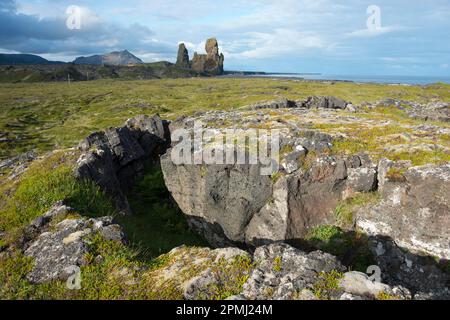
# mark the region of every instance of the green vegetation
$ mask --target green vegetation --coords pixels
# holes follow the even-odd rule
[[[0,232],[5,233],[0,242],[0,247],[7,246],[19,238],[22,230],[30,221],[46,212],[56,201],[63,200],[78,211],[64,218],[93,217],[114,215],[131,241],[131,246],[104,240],[96,234],[90,240],[90,252],[86,257],[87,264],[82,268],[83,280],[82,290],[70,291],[60,282],[32,286],[25,277],[32,267],[33,262],[15,250],[0,253],[0,299],[182,299],[180,283],[172,281],[157,283],[158,272],[171,266],[175,258],[166,252],[183,244],[190,246],[182,249],[183,261],[190,262],[189,257],[202,251],[191,246],[206,246],[201,238],[189,231],[185,217],[171,201],[160,170],[148,167],[144,178],[127,194],[134,214],[127,217],[116,216],[113,200],[92,183],[78,181],[72,176],[73,165],[79,154],[72,149],[53,153],[37,161],[16,181],[0,180]],[[360,104],[364,101],[375,101],[388,97],[427,102],[430,98],[450,101],[450,85],[441,84],[423,87],[388,86],[371,84],[329,83],[263,79],[198,78],[142,81],[128,81],[106,80],[68,83],[0,84],[0,160],[34,149],[41,155],[48,151],[73,146],[92,132],[106,127],[121,125],[125,119],[141,114],[153,115],[158,112],[163,118],[172,119],[198,111],[234,109],[261,101],[280,98],[299,99],[314,95],[332,95]],[[384,107],[366,110],[350,115],[366,120],[382,120],[388,118],[396,122],[386,126],[316,124],[311,127],[327,132],[345,134],[346,138],[335,142],[333,153],[344,154],[369,152],[376,157],[389,155],[392,160],[411,160],[414,164],[450,162],[450,154],[437,148],[432,151],[399,151],[387,152],[384,148],[389,141],[402,141],[402,134],[413,134],[404,126],[423,123],[407,118],[400,109]],[[307,239],[314,247],[338,256],[346,265],[363,272],[373,261],[365,236],[354,232],[346,232],[336,226],[322,226],[312,229]],[[240,292],[254,266],[249,258],[239,257],[230,265],[221,260],[218,264],[197,266],[183,272],[181,279],[198,274],[208,266],[220,281],[211,288],[207,298],[222,299]],[[355,209],[377,200],[377,194],[361,194],[339,204],[334,214],[342,227],[351,223]],[[314,288],[315,294],[322,299],[329,299],[338,288],[338,282],[342,275],[335,271],[321,274]],[[430,137],[416,137],[418,142],[449,144],[449,135],[436,135],[430,142]],[[303,169],[307,170],[317,155],[311,152],[302,162]],[[400,179],[404,172],[393,169],[387,173],[390,179]],[[16,75],[31,81],[39,80],[40,73]],[[273,271],[282,271],[282,257],[274,259]],[[275,183],[283,174],[277,173],[271,177]],[[274,111],[268,111],[274,116],[283,116]],[[282,153],[293,151],[287,147]],[[380,295],[380,299],[392,297]],[[110,71],[99,69],[106,74]]]
[[[332,84],[327,83],[264,79],[200,78],[168,79],[140,81],[105,80],[68,83],[0,84],[0,136],[4,134],[6,139],[0,143],[0,159],[34,149],[39,152],[72,146],[92,132],[111,126],[121,125],[126,119],[139,114],[150,114],[160,113],[164,118],[173,119],[181,115],[191,114],[197,111],[214,110],[230,110],[261,101],[284,97],[292,99],[299,99],[314,95],[330,95],[339,97],[359,105],[366,101],[373,102],[388,97],[392,97],[423,102],[436,98],[446,101],[450,100],[450,85],[441,84],[423,87],[414,86],[408,87],[371,84],[338,83]],[[376,110],[355,115],[382,118],[388,116]]]
[[[368,239],[365,235],[351,231],[352,232],[346,232],[335,226],[325,225],[314,228],[308,235],[306,239],[311,245],[318,249],[336,256],[347,266],[354,270],[365,272],[369,266],[374,264],[374,258],[369,248]]]
[[[273,262],[273,271],[278,272],[280,272],[283,268],[283,264],[282,257],[279,256],[275,258]]]
[[[384,121],[389,120],[391,123],[384,125],[379,125],[359,123],[338,124],[332,123],[317,123],[312,126],[315,128],[328,133],[345,135],[334,142],[332,150],[333,154],[344,154],[348,155],[362,153],[369,153],[376,160],[386,157],[392,160],[410,160],[413,165],[423,165],[429,163],[433,163],[438,164],[450,161],[450,153],[437,147],[437,141],[448,147],[448,142],[445,135],[433,134],[422,136],[414,131],[411,127],[417,125],[423,124],[423,121],[411,118],[403,111],[393,106],[391,107],[377,107],[373,109],[367,109],[362,112],[352,114],[352,116],[360,117],[367,121]],[[448,128],[448,123],[434,123],[434,124]],[[434,146],[433,151],[428,148],[423,148],[424,144]]]
[[[351,227],[353,224],[355,211],[363,206],[365,206],[378,201],[380,198],[379,192],[372,192],[370,193],[360,193],[355,195],[355,196],[340,202],[337,206],[335,210],[335,217],[338,225],[345,227]]]
[[[82,289],[78,291],[68,290],[65,284],[57,281],[40,285],[32,285],[25,279],[32,267],[34,262],[15,249],[0,255],[0,299],[181,299],[182,295],[179,288],[173,285],[156,285],[154,281],[149,280],[146,274],[165,267],[169,262],[166,255],[161,255],[182,244],[193,245],[205,245],[204,241],[198,236],[189,231],[185,218],[175,206],[169,205],[169,194],[164,185],[161,171],[151,168],[129,196],[134,215],[125,217],[116,216],[131,241],[131,246],[126,246],[120,243],[105,240],[97,234],[90,241],[90,252],[85,258],[87,265],[82,268]],[[77,209],[77,213],[71,213],[64,217],[55,218],[51,223],[50,229],[63,219],[74,219],[83,216],[94,217],[116,215],[113,200],[92,183],[77,181],[73,174],[73,165],[78,156],[78,152],[65,150],[51,154],[33,163],[17,182],[4,182],[0,186],[0,231],[7,232],[0,246],[9,245],[19,238],[23,229],[30,221],[46,212],[55,202],[65,199],[66,204]],[[97,261],[97,256],[103,259]]]
[[[321,272],[318,276],[318,281],[314,284],[313,288],[313,292],[315,296],[321,300],[331,300],[340,290],[339,284],[344,275],[340,272],[335,270],[330,271],[332,272]]]
[[[393,167],[389,169],[385,177],[392,181],[397,182],[404,182],[406,179],[404,175],[404,174],[407,170],[407,168],[401,168]]]
[[[386,293],[387,292],[382,292],[377,295],[376,300],[400,300],[400,297]]]
[[[181,211],[170,199],[170,194],[165,185],[161,169],[154,167],[150,167],[145,171],[147,172],[143,178],[127,195],[134,215],[123,217],[117,217],[117,221],[124,229],[125,233],[131,239],[133,244],[141,250],[141,255],[147,259],[151,259],[169,251],[175,247],[182,245],[195,246],[207,246],[206,242],[198,235],[189,230],[185,217]]]
[[[47,299],[70,300],[74,299],[89,300],[103,300],[166,299],[183,299],[179,287],[168,287],[169,284],[160,285],[151,280],[150,275],[166,267],[172,261],[165,255],[148,262],[141,262],[137,257],[140,253],[120,243],[112,241],[105,241],[100,235],[93,235],[90,242],[90,254],[86,257],[87,265],[81,268],[81,290],[69,290],[64,282],[56,281],[50,283],[35,285],[31,284],[26,280],[26,276],[31,270],[33,264],[32,259],[28,258],[17,252],[10,253],[7,257],[1,255],[0,260],[0,299]],[[95,257],[103,257],[99,262]]]
[[[255,267],[255,265],[249,257],[245,256],[237,256],[231,263],[223,258],[220,258],[218,263],[211,266],[211,271],[215,278],[219,280],[208,287],[208,292],[207,296],[199,297],[203,299],[214,300],[223,300],[231,296],[236,295],[241,293],[244,285],[247,281],[251,272]]]
[[[102,216],[114,214],[114,206],[111,198],[106,195],[95,185],[91,182],[82,182],[77,180],[72,173],[74,160],[76,159],[76,153],[65,152],[61,151],[53,154],[39,161],[35,161],[17,182],[13,184],[6,184],[0,185],[0,230],[7,231],[12,238],[16,236],[18,231],[32,220],[46,212],[56,201],[66,200],[67,205],[77,209],[79,213],[89,216]]]

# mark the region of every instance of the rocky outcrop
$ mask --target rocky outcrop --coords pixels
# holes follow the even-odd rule
[[[239,164],[215,165],[175,164],[172,160],[172,148],[160,160],[167,188],[187,218],[191,226],[202,234],[212,246],[221,247],[231,244],[244,244],[254,246],[279,241],[302,239],[313,227],[335,221],[333,212],[339,201],[351,194],[376,190],[376,171],[368,158],[363,156],[341,157],[320,156],[320,152],[329,150],[332,140],[331,136],[315,131],[307,130],[300,133],[285,132],[280,147],[292,150],[281,156],[280,172],[272,177],[261,175],[262,164],[237,165]],[[171,124],[171,129],[180,128],[192,129],[193,118],[184,118]],[[210,114],[205,114],[196,118],[205,122],[211,121]],[[311,153],[310,164],[304,164],[307,153]]]
[[[105,131],[97,132],[92,134],[79,144],[82,154],[77,162],[77,166],[75,171],[78,178],[91,180],[113,196],[117,203],[118,210],[123,214],[127,214],[131,212],[128,202],[123,192],[123,189],[129,188],[143,172],[144,166],[144,162],[152,159],[157,161],[160,154],[164,153],[170,138],[168,134],[168,124],[156,115],[152,117],[141,116],[128,120],[124,127],[116,128],[111,128]]]
[[[224,70],[224,55],[219,53],[219,49],[217,40],[215,38],[207,39],[205,46],[206,54],[198,54],[196,51],[190,64],[192,69],[197,72],[202,74],[217,75],[223,74]]]
[[[267,101],[261,102],[248,106],[242,107],[241,109],[249,110],[270,109],[294,108],[317,109],[336,109],[343,110],[353,105],[339,98],[334,97],[330,96],[312,96],[305,99],[299,100],[289,100],[285,98],[280,99],[272,101]]]
[[[186,68],[190,68],[190,64],[188,51],[184,43],[180,43],[179,46],[176,64],[179,67]]]
[[[450,204],[448,195],[450,194],[450,165],[446,164],[441,166],[431,165],[406,169],[399,169],[394,163],[383,159],[380,164],[380,191],[382,195],[382,201],[368,209],[361,210],[358,214],[357,226],[363,231],[371,235],[381,235],[388,236],[394,239],[399,246],[415,251],[420,251],[444,259],[450,259],[450,236],[448,232],[450,224]]]
[[[258,267],[252,273],[244,286],[243,296],[252,300],[294,300],[299,293],[305,294],[305,290],[309,290],[312,297],[314,297],[313,288],[321,272],[328,272],[335,271],[342,272],[346,269],[332,256],[319,251],[313,252],[308,254],[285,244],[275,244],[257,248],[254,254],[254,259]]]
[[[206,166],[196,165],[174,165],[169,152],[161,158],[161,164],[167,188],[171,191],[173,197],[182,211],[186,215],[191,226],[202,234],[211,244],[220,247],[237,242],[244,242],[245,229],[255,212],[259,211],[267,202],[272,193],[272,185],[269,176],[260,176],[260,165],[210,165]]]
[[[320,251],[316,251],[308,253],[299,250],[285,244],[273,244],[257,248],[253,257],[256,267],[252,272],[248,280],[244,285],[241,297],[250,300],[311,300],[326,299],[349,300],[369,300],[378,299],[382,294],[387,295],[394,299],[407,299],[411,298],[409,291],[402,287],[392,287],[383,283],[370,280],[366,274],[355,272],[346,272],[346,268],[333,256]]]
[[[425,121],[435,121],[450,122],[450,104],[440,101],[432,101],[425,104],[421,104],[417,102],[404,100],[390,99],[385,99],[369,106],[374,107],[380,106],[385,107],[394,107],[399,109],[405,112],[409,117]]]
[[[335,97],[323,96],[319,96],[315,97],[310,97],[303,101],[297,102],[298,107],[303,107],[309,109],[313,108],[334,109],[340,109],[342,110],[346,108],[349,103],[341,99]]]
[[[74,268],[79,267],[86,264],[85,256],[89,251],[89,237],[97,233],[106,240],[125,242],[125,237],[120,226],[112,223],[112,217],[105,217],[96,219],[78,218],[68,218],[64,219],[73,209],[67,207],[60,203],[56,203],[47,213],[33,221],[26,231],[29,237],[31,230],[35,237],[34,240],[29,241],[26,245],[25,255],[34,259],[33,268],[26,278],[33,283],[42,283],[57,280],[67,280],[73,273]]]
[[[29,164],[37,158],[37,155],[33,152],[29,152],[16,156],[0,161],[0,178],[5,172],[9,172],[8,179],[13,180],[19,176],[25,171]]]

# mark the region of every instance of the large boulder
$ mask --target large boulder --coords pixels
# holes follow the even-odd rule
[[[34,266],[26,278],[33,283],[42,283],[57,280],[61,280],[65,281],[72,273],[77,268],[86,264],[85,256],[89,251],[89,236],[98,233],[106,240],[125,242],[125,236],[120,226],[113,224],[112,217],[106,217],[94,219],[81,218],[69,218],[63,219],[65,215],[73,210],[58,202],[54,207],[41,217],[34,220],[28,228],[32,228],[36,234],[35,239],[26,244],[25,255],[34,259]],[[62,221],[53,225],[52,223],[57,216]]]
[[[399,169],[387,160],[383,160],[380,164],[380,176],[382,201],[369,208],[365,208],[358,213],[357,226],[363,231],[373,236],[382,235],[390,237],[403,247],[418,252],[423,252],[444,259],[450,259],[450,235],[448,231],[450,227],[450,165],[429,165],[407,169],[403,168]]]
[[[161,165],[167,187],[180,208],[187,217],[191,226],[202,234],[212,245],[220,247],[235,242],[244,242],[245,229],[254,215],[267,203],[272,193],[272,184],[269,176],[260,176],[260,165],[175,165],[172,161],[170,151],[161,158]]]
[[[304,296],[305,290],[309,290],[311,294],[318,279],[319,274],[323,272],[326,273],[335,271],[344,273],[345,269],[336,258],[328,254],[318,251],[306,253],[285,244],[273,244],[257,248],[254,254],[254,260],[257,266],[250,276],[244,287],[243,294],[247,299],[254,300],[291,300],[296,299],[298,294],[303,291]]]
[[[143,172],[145,161],[150,160],[157,161],[159,155],[164,153],[169,143],[168,124],[156,115],[151,117],[147,116],[141,116],[128,120],[124,127],[116,128],[111,128],[104,131],[94,133],[81,142],[79,147],[82,153],[77,162],[75,173],[78,178],[93,181],[103,189],[113,196],[116,201],[119,212],[126,214],[131,212],[127,199],[124,194],[123,190],[130,187]]]
[[[174,149],[169,150],[167,154],[161,157],[161,164],[166,186],[194,229],[200,232],[213,246],[220,247],[231,244],[242,243],[253,246],[278,241],[302,239],[313,227],[334,221],[334,210],[339,201],[349,192],[372,191],[376,188],[375,171],[364,157],[355,156],[346,158],[325,156],[312,156],[310,167],[302,165],[309,150],[311,153],[329,150],[332,140],[331,136],[317,131],[307,130],[300,134],[283,135],[282,146],[294,151],[282,155],[280,171],[271,177],[261,174],[262,164],[239,165],[235,164],[220,165],[206,164],[175,164],[172,160],[172,150],[176,149],[175,136],[172,145]],[[185,118],[171,124],[171,130],[182,128],[195,135],[192,118]],[[348,170],[361,168],[352,180],[348,180]],[[200,150],[191,149],[193,153],[204,151],[208,148]]]
[[[254,245],[258,245],[276,241],[297,240],[307,235],[311,228],[319,225],[333,222],[334,217],[332,212],[341,199],[346,186],[345,181],[347,177],[345,160],[336,160],[333,156],[317,159],[312,165],[311,169],[305,172],[300,171],[290,175],[283,176],[275,183],[270,201],[258,212],[253,216],[246,230],[246,243]]]
[[[243,287],[242,294],[234,297],[234,299],[263,300],[312,300],[327,299],[350,300],[370,300],[387,298],[392,299],[411,299],[411,294],[409,290],[401,286],[392,286],[370,279],[368,275],[357,272],[349,271],[340,263],[336,257],[321,251],[305,252],[285,244],[272,244],[256,248],[253,258],[255,267]]]

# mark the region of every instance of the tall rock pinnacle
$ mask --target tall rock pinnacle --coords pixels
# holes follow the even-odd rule
[[[179,46],[178,52],[176,65],[180,67],[187,68],[191,67],[190,66],[189,55],[184,43],[180,43]]]

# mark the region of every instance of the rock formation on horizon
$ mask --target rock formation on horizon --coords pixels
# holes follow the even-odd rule
[[[179,48],[178,52],[176,65],[180,67],[186,68],[190,68],[189,54],[184,43],[180,43],[182,44],[179,44]]]
[[[185,68],[189,68],[198,73],[205,74],[214,75],[218,75],[223,74],[224,70],[223,66],[224,64],[224,56],[221,52],[219,55],[219,49],[217,40],[215,38],[211,38],[206,41],[205,46],[206,54],[199,54],[195,52],[192,60],[189,62],[189,55],[184,43],[180,43],[179,47],[176,65]]]

